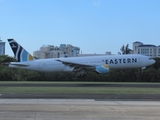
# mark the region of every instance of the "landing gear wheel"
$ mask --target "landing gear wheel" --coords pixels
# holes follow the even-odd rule
[[[81,74],[76,78],[80,79],[88,77],[87,76],[86,74],[81,75]]]

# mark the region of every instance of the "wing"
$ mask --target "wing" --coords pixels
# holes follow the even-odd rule
[[[94,67],[96,66],[87,64],[79,63],[71,62],[60,60],[56,60],[58,61],[63,63],[63,64],[72,68],[74,68],[73,72],[74,71],[79,71],[83,69],[90,70],[96,68]]]

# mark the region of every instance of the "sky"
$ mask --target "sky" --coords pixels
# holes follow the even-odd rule
[[[33,55],[33,51],[39,50],[42,45],[51,45],[58,46],[61,44],[71,44],[75,46],[79,47],[83,54],[91,54],[95,53],[99,54],[103,54],[107,51],[109,51],[113,54],[117,54],[122,46],[129,44],[129,48],[133,49],[132,48],[132,42],[139,41],[146,44],[160,45],[160,0],[0,0],[0,36],[2,41],[6,42],[6,55],[13,56],[12,51],[6,39],[13,38],[20,44],[29,52]]]

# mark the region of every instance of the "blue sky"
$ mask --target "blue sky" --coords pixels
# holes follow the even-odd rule
[[[61,44],[71,44],[80,48],[84,54],[91,53],[105,53],[106,51],[110,51],[114,54],[117,54],[123,44],[129,44],[129,47],[132,48],[132,42],[139,41],[148,44],[160,45],[160,0],[0,0],[0,36],[2,40],[6,42],[6,54],[13,56],[12,52],[7,41],[8,38],[13,38],[23,46],[28,52],[32,53],[37,50],[43,45],[53,45],[58,46]]]

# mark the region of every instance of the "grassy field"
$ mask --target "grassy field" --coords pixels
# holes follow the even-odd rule
[[[17,86],[19,87],[11,86],[0,86],[0,94],[6,94],[4,93],[11,94],[22,93],[22,94],[26,93],[25,94],[45,93],[59,93],[63,94],[70,93],[75,93],[80,94],[78,93],[89,94],[160,94],[160,88],[146,88],[122,87],[42,87],[44,86],[38,87],[33,87],[25,86],[27,87]],[[132,83],[108,82],[0,82],[0,84],[43,84],[41,85],[46,84],[138,84],[136,85],[141,84],[149,84],[151,85],[156,84],[160,85],[160,83]]]
[[[139,89],[135,88],[124,88],[108,87],[109,88],[103,87],[0,87],[0,94],[9,93],[13,94],[16,93],[23,93],[27,94],[38,93],[63,93],[61,94],[70,93],[75,93],[79,94],[77,93],[90,94],[160,94],[160,88],[137,88]]]

